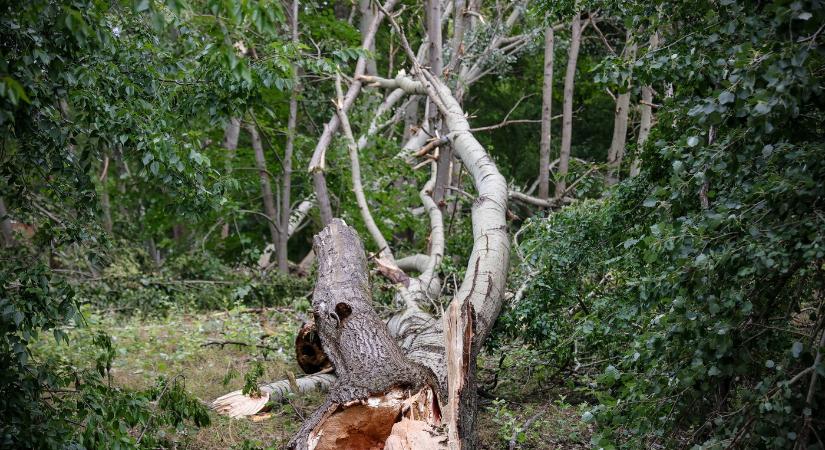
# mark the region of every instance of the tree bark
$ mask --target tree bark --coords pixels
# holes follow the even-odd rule
[[[381,264],[390,265],[389,269],[396,273],[400,272],[399,276],[406,277],[396,264],[394,257],[386,240],[377,225],[370,211],[362,183],[358,147],[352,132],[347,115],[343,110],[343,97],[341,85],[340,74],[336,74],[336,89],[337,95],[336,108],[341,124],[342,131],[345,137],[350,158],[351,169],[352,189],[355,195],[359,211],[367,229],[378,248],[378,257]],[[403,281],[401,280],[392,279],[396,282]]]
[[[647,85],[641,88],[641,101],[639,106],[640,110],[640,126],[637,141],[637,148],[635,156],[630,169],[630,177],[635,177],[640,173],[641,163],[641,153],[649,135],[652,125],[652,116],[653,90],[651,86]],[[651,36],[648,51],[654,51],[658,46],[659,36],[655,31]]]
[[[12,247],[17,244],[12,231],[12,227],[11,220],[8,214],[5,203],[4,198],[0,196],[0,233],[2,234],[3,242],[4,247]]]
[[[371,0],[359,0],[358,6],[360,14],[359,29],[362,36],[366,35],[373,20],[374,16]],[[368,58],[366,62],[365,74],[370,75],[377,75],[377,68],[375,58]],[[367,50],[373,55],[375,51],[375,43],[374,39]]]
[[[459,64],[460,60],[464,53],[463,42],[465,31],[465,23],[464,16],[466,12],[466,0],[453,0],[454,5],[453,17],[453,30],[450,47],[451,47],[451,53],[450,60],[447,67],[446,72],[453,72]]]
[[[540,149],[539,167],[539,199],[548,200],[549,196],[549,181],[551,145],[552,99],[554,55],[554,31],[552,27],[548,27],[545,32],[544,67],[543,84],[542,115]]]
[[[430,72],[437,78],[441,78],[443,67],[443,52],[442,21],[441,0],[428,0],[426,18],[427,22],[428,46],[428,59]],[[450,146],[444,145],[439,148],[438,153],[437,172],[433,198],[438,206],[443,211],[446,205],[444,200],[451,172],[452,154]],[[429,130],[432,135],[437,135],[441,132],[438,117],[438,110],[431,105],[429,109]]]
[[[227,175],[232,174],[232,161],[234,160],[240,134],[241,121],[236,117],[231,117],[225,129],[222,144],[223,148],[227,150],[227,160],[228,162],[226,170]],[[226,239],[230,233],[230,228],[229,221],[224,218],[224,222],[221,228],[220,239]]]
[[[412,96],[404,109],[404,130],[402,139],[405,143],[411,138],[414,128],[418,128],[420,125],[418,110],[419,112],[419,105],[418,96]]]
[[[286,275],[289,271],[287,250],[290,233],[289,229],[291,212],[291,186],[292,164],[297,125],[298,95],[300,88],[300,79],[298,66],[294,64],[292,68],[294,76],[294,85],[290,98],[287,134],[283,162],[282,187],[279,224],[280,228],[278,237],[277,250],[278,270]],[[293,44],[297,45],[299,41],[299,0],[292,0],[292,12],[291,31]]]
[[[263,148],[260,136],[257,130],[253,124],[247,124],[247,131],[249,132],[257,166],[259,173],[262,196],[265,216],[269,219],[267,224],[270,231],[271,244],[277,245],[278,239],[278,231],[276,226],[277,214],[269,174],[267,167]]]
[[[103,167],[99,180],[101,187],[100,196],[103,228],[109,233],[111,233],[113,226],[111,212],[110,198],[108,188],[108,171],[110,159],[107,151],[104,155]]]
[[[582,31],[582,27],[580,14],[577,12],[572,21],[571,28],[571,34],[567,65],[564,84],[564,91],[562,127],[562,132],[558,178],[555,188],[555,195],[557,198],[562,196],[566,190],[566,179],[569,169],[569,161],[571,153],[572,133],[573,107],[574,86],[577,62],[580,47]]]
[[[305,449],[310,448],[367,448],[384,443],[391,433],[397,413],[393,411],[375,411],[392,416],[387,422],[369,424],[380,429],[368,428],[340,432],[333,425],[338,423],[333,418],[338,413],[339,420],[353,420],[347,415],[347,407],[362,410],[360,401],[381,397],[396,389],[416,392],[423,388],[438,389],[435,377],[430,370],[406,357],[372,307],[364,248],[355,231],[339,219],[335,219],[315,237],[313,246],[319,262],[318,279],[313,296],[313,315],[323,347],[336,370],[337,380],[331,387],[325,403],[303,423],[302,427],[288,445],[289,448]]]
[[[392,80],[374,78],[366,79],[376,85],[387,88],[402,88],[410,94],[427,94],[441,111],[455,152],[473,178],[478,194],[472,213],[474,243],[464,280],[452,302],[461,305],[469,305],[473,311],[473,331],[469,363],[465,366],[469,379],[462,378],[461,386],[472,386],[475,366],[473,362],[500,311],[509,260],[509,242],[506,219],[508,189],[506,182],[485,150],[472,134],[463,110],[448,88],[442,83],[418,67],[417,71],[422,79],[419,83],[401,75]],[[475,403],[475,392],[471,389],[460,389],[461,398],[450,398],[449,402],[458,402],[462,405],[457,432],[460,436],[460,447],[473,448],[475,410],[466,406]],[[458,380],[450,380],[448,384],[458,383]],[[412,50],[407,49],[412,58]],[[464,333],[464,329],[455,332]]]
[[[608,168],[606,182],[608,186],[614,185],[619,181],[621,166],[624,157],[628,125],[628,121],[630,98],[632,83],[632,76],[628,76],[627,84],[622,88],[626,91],[620,93],[616,99],[613,135],[610,148],[608,152]],[[632,41],[632,36],[628,31],[627,39],[627,43],[625,47],[625,58],[632,69],[632,63],[635,57],[636,50],[636,46]]]
[[[225,129],[222,146],[228,151],[230,160],[234,158],[235,152],[237,148],[240,132],[241,121],[236,117],[231,117]]]

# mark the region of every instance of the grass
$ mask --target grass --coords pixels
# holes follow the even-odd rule
[[[35,356],[58,355],[79,365],[90,364],[94,357],[93,337],[101,330],[109,334],[118,353],[111,371],[113,383],[124,388],[141,389],[153,385],[159,376],[183,375],[188,391],[206,403],[225,393],[242,388],[245,374],[255,361],[262,361],[265,372],[259,381],[268,382],[286,378],[288,371],[300,376],[301,372],[294,360],[293,345],[295,334],[305,316],[284,308],[257,310],[238,310],[191,314],[174,312],[162,317],[119,316],[112,313],[99,314],[87,312],[88,322],[85,326],[67,330],[72,345],[56,344],[53,339],[42,338],[35,347]],[[576,449],[588,447],[591,430],[580,421],[581,407],[568,404],[558,395],[536,394],[535,386],[529,382],[529,374],[506,369],[499,384],[492,394],[504,397],[493,401],[480,399],[478,421],[479,447],[487,449],[507,448],[515,430],[517,448],[534,449]],[[281,448],[294,433],[304,417],[320,404],[323,394],[316,394],[292,398],[287,403],[275,405],[266,420],[231,419],[211,413],[212,425],[192,432],[180,431],[180,449]],[[480,367],[495,365],[499,355],[487,355]],[[249,345],[203,345],[209,342],[242,342]],[[525,422],[541,411],[525,430]]]

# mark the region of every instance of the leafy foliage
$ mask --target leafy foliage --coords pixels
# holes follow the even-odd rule
[[[602,433],[592,443],[602,448],[693,445],[697,448],[783,448],[817,442],[811,430],[820,429],[824,394],[813,381],[825,371],[818,357],[824,349],[820,340],[825,274],[821,202],[825,192],[821,72],[825,61],[821,48],[804,37],[813,36],[825,13],[820,2],[775,3],[759,6],[728,1],[720,4],[691,4],[666,11],[669,23],[691,22],[693,32],[671,38],[667,50],[647,52],[636,65],[644,80],[673,82],[675,94],[658,113],[658,124],[642,154],[648,170],[639,178],[625,182],[603,200],[586,202],[526,225],[521,250],[525,257],[522,273],[538,272],[522,301],[511,306],[499,324],[510,334],[519,334],[550,353],[552,365],[571,367],[582,388],[598,402],[583,418],[596,423]]]

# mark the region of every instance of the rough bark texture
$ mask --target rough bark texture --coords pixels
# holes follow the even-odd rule
[[[553,79],[554,53],[554,31],[552,27],[548,27],[545,32],[544,65],[542,100],[542,114],[540,148],[539,177],[539,198],[547,200],[549,196],[549,184],[551,144],[552,93]]]
[[[311,439],[323,434],[323,428],[330,416],[350,402],[367,399],[371,396],[385,394],[396,388],[404,390],[418,391],[425,386],[436,387],[435,376],[425,367],[406,358],[388,330],[372,307],[364,248],[355,231],[339,219],[335,219],[314,238],[314,250],[319,260],[318,279],[313,296],[313,315],[323,347],[335,368],[338,379],[331,387],[325,402],[305,423],[287,447],[302,449],[310,448]],[[341,448],[352,448],[353,441],[335,443]]]
[[[580,14],[577,13],[572,20],[571,29],[570,47],[568,53],[568,61],[565,75],[564,88],[562,131],[559,168],[558,174],[559,178],[555,187],[555,195],[557,198],[562,196],[566,189],[566,179],[569,169],[569,161],[571,152],[572,134],[573,106],[574,84],[577,62],[581,41],[582,27]]]
[[[278,232],[276,226],[277,214],[268,169],[267,171],[264,152],[260,136],[254,125],[251,124],[246,127],[250,136],[260,180],[261,189],[265,216],[270,220],[267,221],[270,232],[271,243],[274,245],[278,242]]]

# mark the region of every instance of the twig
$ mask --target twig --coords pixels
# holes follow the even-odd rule
[[[108,155],[104,155],[103,167],[101,173],[99,177],[99,182],[103,182],[107,175],[109,164],[109,159]]]
[[[591,23],[604,44],[613,55],[616,56],[616,52],[615,51],[609,43],[606,38],[597,25],[595,21],[591,21]]]

